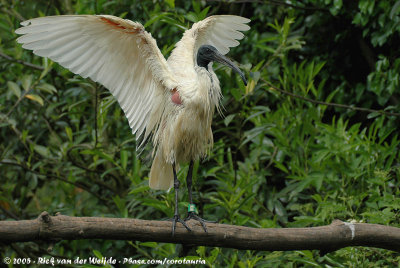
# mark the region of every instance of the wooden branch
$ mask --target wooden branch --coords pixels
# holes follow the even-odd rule
[[[61,215],[51,216],[44,211],[37,219],[31,220],[9,221],[0,221],[0,242],[8,243],[41,240],[53,241],[83,239],[104,239],[149,241],[221,247],[243,249],[275,251],[276,250],[294,250],[317,249],[325,253],[349,246],[367,246],[387,249],[400,252],[400,228],[374,224],[356,223],[349,223],[336,220],[331,224],[326,226],[305,228],[253,228],[223,224],[207,223],[208,233],[205,233],[199,223],[192,220],[187,223],[194,230],[190,233],[178,222],[175,234],[172,238],[170,221],[155,221],[121,218],[75,217]]]
[[[4,53],[0,52],[0,57],[4,58],[9,61],[15,62],[26,66],[37,70],[43,71],[44,69],[44,67],[27,62],[17,59],[14,58],[9,56]]]

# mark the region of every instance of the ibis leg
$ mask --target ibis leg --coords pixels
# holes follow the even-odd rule
[[[192,231],[191,230],[187,225],[179,216],[178,203],[178,199],[179,187],[180,183],[177,177],[175,166],[175,162],[173,165],[174,184],[175,194],[175,206],[174,217],[172,220],[173,223],[172,228],[172,236],[174,236],[176,227],[176,222],[180,222],[188,231]]]
[[[189,198],[189,204],[188,215],[185,219],[185,221],[187,221],[191,219],[197,220],[201,225],[203,228],[205,232],[207,232],[207,228],[206,227],[205,222],[211,222],[206,220],[205,220],[198,216],[195,211],[195,206],[193,202],[192,191],[192,176],[194,163],[192,160],[189,165],[189,168],[186,180],[187,181],[187,185]]]
[[[192,160],[189,165],[189,169],[187,175],[187,179],[186,177],[188,191],[189,199],[189,203],[192,204],[193,204],[192,189],[192,176],[194,163]]]

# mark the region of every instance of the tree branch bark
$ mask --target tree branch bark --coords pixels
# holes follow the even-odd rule
[[[355,223],[349,223],[336,220],[329,225],[325,226],[305,228],[253,228],[223,224],[207,223],[208,234],[204,232],[200,224],[195,221],[189,221],[188,225],[192,228],[192,232],[188,231],[178,222],[174,238],[171,233],[171,221],[155,221],[121,218],[75,217],[61,215],[51,216],[44,211],[37,219],[31,220],[9,221],[0,221],[0,242],[8,243],[41,240],[53,241],[83,239],[103,239],[148,241],[222,247],[230,248],[273,251],[278,250],[294,250],[317,249],[325,253],[349,246],[364,246],[382,248],[400,252],[400,228],[375,224]]]
[[[0,57],[4,58],[9,61],[15,62],[26,66],[40,71],[42,71],[45,69],[41,66],[37,65],[27,62],[17,59],[14,58],[5,54],[5,53],[0,52]]]

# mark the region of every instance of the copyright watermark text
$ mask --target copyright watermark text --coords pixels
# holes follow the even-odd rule
[[[143,265],[148,264],[157,265],[180,264],[186,265],[197,264],[206,264],[205,259],[170,259],[166,258],[162,259],[144,259],[124,258],[118,259],[111,257],[96,258],[96,257],[83,258],[77,257],[72,259],[51,257],[25,258],[15,258],[5,257],[2,262],[7,265],[30,264],[47,265],[54,266],[63,265],[80,264],[105,265],[112,264],[110,265],[119,264],[134,264]]]

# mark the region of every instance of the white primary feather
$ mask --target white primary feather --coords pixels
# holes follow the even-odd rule
[[[16,30],[16,34],[24,34],[16,40],[22,44],[24,48],[32,50],[37,55],[50,58],[75,73],[91,79],[105,86],[117,99],[124,111],[134,134],[141,136],[151,121],[159,121],[159,118],[150,118],[152,108],[163,104],[152,101],[156,91],[162,92],[174,89],[177,85],[165,59],[158,48],[155,41],[140,23],[135,22],[108,15],[67,15],[65,16],[42,17],[23,22],[24,27]],[[151,134],[151,128],[146,134]],[[154,124],[150,124],[153,129]]]

